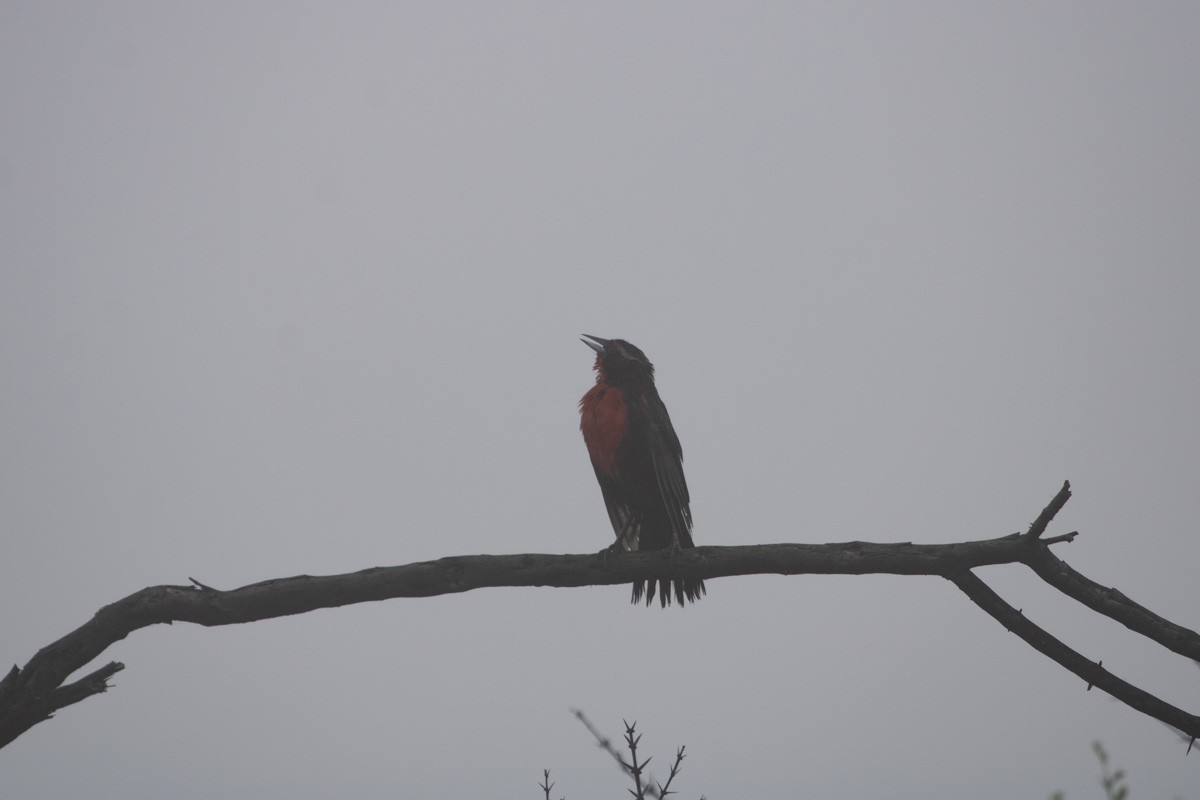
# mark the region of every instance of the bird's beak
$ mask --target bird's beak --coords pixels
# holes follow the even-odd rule
[[[607,345],[608,340],[591,335],[583,334],[581,340],[588,346],[598,353],[602,353]]]

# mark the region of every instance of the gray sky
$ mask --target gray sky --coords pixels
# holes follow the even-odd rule
[[[147,585],[198,579],[224,589],[275,576],[335,573],[464,553],[595,552],[613,537],[577,428],[576,402],[593,380],[580,332],[627,338],[648,352],[684,446],[699,543],[956,540],[1001,536],[1026,526],[1068,477],[1077,492],[1051,532],[1083,531],[1061,554],[1085,574],[1194,629],[1199,623],[1197,507],[1200,478],[1200,94],[1196,4],[439,4],[4,4],[0,11],[0,593],[0,663],[22,662],[105,604]],[[708,598],[683,612],[630,607],[627,588],[497,590],[354,607],[218,630],[182,625],[140,631],[103,655],[128,663],[111,692],[64,711],[0,753],[0,796],[18,798],[533,797],[544,766],[569,800],[622,796],[624,781],[567,710],[579,706],[611,735],[636,718],[658,766],[687,744],[681,797],[980,798],[1099,797],[1091,740],[1102,739],[1139,797],[1200,797],[1200,763],[1161,725],[1105,697],[1014,638],[943,580],[883,577],[753,577],[710,581]],[[1090,658],[1192,712],[1200,705],[1200,670],[1058,596],[1018,566],[983,572],[997,591]]]

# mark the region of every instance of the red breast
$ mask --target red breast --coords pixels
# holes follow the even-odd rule
[[[597,383],[583,397],[580,402],[581,421],[580,428],[593,465],[599,470],[610,474],[616,472],[618,449],[628,430],[625,398],[623,390],[603,383]]]

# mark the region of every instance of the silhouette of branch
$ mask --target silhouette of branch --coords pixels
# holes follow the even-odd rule
[[[1064,506],[1071,496],[1069,481],[1064,481],[1063,485],[1060,490],[1047,506],[1043,510],[1031,525],[1026,537],[1031,540],[1038,540],[1045,531],[1048,525]]]
[[[685,757],[685,746],[680,746],[677,750],[675,758],[671,765],[668,778],[665,784],[657,783],[657,795],[661,800],[665,800],[670,794],[677,794],[677,792],[671,791],[670,787],[680,772],[682,761]]]
[[[1124,681],[1102,667],[1101,662],[1090,661],[1027,619],[1022,612],[1009,605],[972,572],[965,571],[949,577],[967,596],[1008,629],[1029,644],[1087,682],[1089,691],[1095,685],[1125,704],[1173,727],[1193,735],[1200,730],[1200,717],[1185,712]]]
[[[577,709],[573,709],[572,712],[597,740],[597,744],[609,754],[627,774],[633,776],[633,767],[623,759],[621,755],[612,744],[611,740],[604,736],[600,732],[591,722],[586,716],[582,710]]]
[[[1128,598],[1116,588],[1106,588],[1077,572],[1046,548],[1030,552],[1024,563],[1051,586],[1095,611],[1110,617],[1136,632],[1181,655],[1200,662],[1200,636],[1195,632],[1166,620]]]
[[[124,667],[115,661],[66,686],[67,678],[131,633],[147,626],[178,621],[210,626],[244,623],[359,603],[406,597],[426,597],[491,587],[612,585],[659,578],[712,578],[757,574],[883,574],[943,576],[953,581],[979,605],[1016,631],[1003,602],[970,571],[979,566],[1023,563],[1062,592],[1180,654],[1200,661],[1200,635],[1155,615],[1114,589],[1105,589],[1071,569],[1049,551],[1049,544],[1072,541],[1075,533],[1045,539],[1041,536],[1071,494],[1067,483],[1026,532],[993,539],[945,544],[884,543],[776,544],[731,547],[701,547],[672,554],[665,552],[580,555],[525,554],[460,556],[332,576],[300,576],[268,580],[224,591],[192,579],[192,586],[170,585],[148,587],[104,607],[77,629],[38,651],[22,669],[15,666],[0,682],[0,748],[59,709],[108,689],[107,679]],[[1064,653],[1022,627],[1043,646],[1023,638],[1067,668],[1140,711],[1193,736],[1200,735],[1200,719],[1142,693],[1134,695],[1107,672],[1083,666],[1080,656],[1049,637]]]
[[[680,746],[670,767],[669,775],[666,784],[651,780],[647,772],[647,779],[643,780],[643,774],[652,757],[639,760],[637,752],[641,737],[636,731],[636,721],[632,723],[624,720],[624,743],[630,754],[630,758],[627,762],[616,749],[611,740],[603,735],[579,709],[572,709],[572,714],[584,725],[597,741],[598,745],[608,753],[618,764],[622,770],[634,782],[634,788],[626,791],[636,800],[665,800],[670,795],[678,793],[669,789],[680,771],[685,754],[685,746]]]
[[[5,716],[0,718],[0,735],[7,737],[0,741],[1,747],[13,738],[36,724],[52,717],[55,711],[83,700],[95,694],[102,693],[109,688],[108,679],[117,672],[125,668],[123,663],[111,662],[72,683],[55,687],[41,695],[35,695],[20,684],[22,673],[15,665],[0,683],[0,707],[5,709]],[[5,703],[11,697],[16,697],[20,702],[22,690],[27,697],[22,702]],[[6,736],[10,730],[15,732],[12,738]]]

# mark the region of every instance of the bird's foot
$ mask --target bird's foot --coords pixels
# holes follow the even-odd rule
[[[611,554],[624,552],[624,549],[621,545],[621,541],[618,539],[608,546],[599,551],[597,554],[601,559],[606,560]]]

